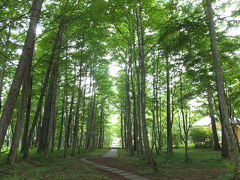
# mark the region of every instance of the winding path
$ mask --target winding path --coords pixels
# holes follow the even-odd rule
[[[151,180],[148,178],[146,178],[139,175],[128,172],[124,170],[119,169],[110,167],[99,163],[93,162],[86,159],[88,158],[84,158],[80,159],[81,162],[94,166],[97,168],[119,175],[127,179],[132,180]],[[106,158],[109,157],[118,157],[117,149],[112,149],[104,155],[102,157]]]

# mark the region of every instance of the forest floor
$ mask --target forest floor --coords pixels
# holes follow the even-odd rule
[[[220,152],[213,151],[210,149],[198,149],[193,148],[189,150],[190,161],[186,164],[184,157],[184,149],[176,149],[172,155],[167,155],[166,153],[162,153],[159,155],[154,154],[156,162],[157,162],[159,171],[155,173],[145,160],[143,156],[136,155],[135,157],[130,156],[128,152],[124,150],[118,150],[119,156],[120,157],[106,158],[100,156],[90,157],[87,159],[101,164],[103,164],[115,168],[124,170],[130,172],[155,180],[218,180],[227,180],[231,179],[228,168],[231,166],[228,162],[222,159]]]
[[[22,160],[20,155],[15,164],[11,166],[5,164],[6,160],[6,155],[3,154],[0,158],[0,180],[121,180],[121,177],[93,167],[85,164],[78,160],[82,157],[91,156],[97,156],[105,153],[110,149],[101,149],[103,150],[98,150],[91,153],[85,153],[81,154],[81,157],[77,156],[75,157],[70,156],[66,158],[63,157],[63,151],[58,152],[50,153],[48,159],[44,160],[42,158],[38,153],[32,153],[29,160],[27,161]]]
[[[43,160],[41,156],[36,153],[32,153],[29,161],[24,161],[19,157],[15,165],[11,166],[4,164],[6,157],[0,157],[0,180],[124,180],[125,178],[104,170],[99,169],[87,164],[82,163],[79,159],[86,156],[88,160],[92,161],[112,167],[134,173],[150,179],[157,180],[217,180],[215,179],[225,180],[230,179],[228,167],[231,167],[230,163],[221,159],[221,155],[220,152],[216,152],[209,149],[196,149],[194,148],[189,150],[189,156],[191,160],[186,164],[184,160],[184,149],[175,149],[173,155],[167,155],[166,153],[162,153],[159,155],[154,154],[154,157],[158,165],[159,172],[155,173],[145,160],[143,156],[137,155],[131,157],[127,151],[120,149],[118,151],[119,157],[101,157],[110,149],[104,149],[89,153],[84,153],[79,156],[74,157],[70,156],[67,158],[63,158],[63,152],[58,152],[50,153],[48,160]]]

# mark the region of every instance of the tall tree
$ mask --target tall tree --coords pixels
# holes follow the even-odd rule
[[[156,163],[152,156],[152,154],[149,145],[148,133],[147,129],[146,118],[146,79],[145,60],[144,40],[144,30],[142,22],[142,4],[141,0],[138,0],[138,7],[136,11],[137,25],[137,34],[138,40],[139,56],[140,58],[139,59],[141,79],[141,107],[142,127],[143,137],[144,147],[145,153],[148,161],[151,165],[156,171]]]
[[[206,11],[208,19],[209,31],[210,38],[211,42],[211,46],[214,63],[214,67],[216,79],[216,81],[218,96],[219,105],[223,131],[224,131],[226,143],[227,145],[229,158],[233,161],[236,162],[237,169],[236,170],[236,175],[239,179],[240,177],[240,159],[237,144],[232,127],[231,126],[229,114],[228,109],[227,101],[224,88],[224,82],[220,60],[217,43],[217,39],[216,34],[215,27],[212,4],[211,0],[206,0]]]
[[[0,122],[0,148],[1,150],[3,144],[7,129],[11,121],[11,119],[16,103],[19,92],[22,82],[23,78],[22,78],[25,72],[28,65],[32,60],[34,50],[34,46],[36,34],[36,30],[38,22],[40,17],[43,0],[34,0],[32,4],[31,11],[31,16],[28,29],[26,38],[22,52],[18,66],[13,80],[11,86],[6,102],[5,106],[4,106]]]

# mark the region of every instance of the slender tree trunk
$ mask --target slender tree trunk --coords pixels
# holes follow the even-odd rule
[[[170,70],[169,65],[169,61],[167,56],[166,61],[166,68],[167,78],[166,76],[167,80],[167,153],[172,153],[173,151],[172,133],[171,115],[170,100],[171,102],[170,95],[170,80],[169,73],[170,75],[169,68]]]
[[[180,116],[179,119],[179,124],[180,132],[180,136],[184,143],[185,155],[185,162],[188,162],[189,161],[188,152],[188,135],[190,124],[188,118],[187,113],[184,113],[183,96],[183,88],[182,77],[182,73],[181,71],[180,78],[180,110],[182,118],[182,123],[180,122],[181,120]]]
[[[121,118],[120,116],[121,120],[121,139],[122,149],[126,148],[125,147],[125,143],[123,142],[125,142],[124,138],[125,140],[124,133],[124,113],[123,106],[122,103],[120,108],[121,110],[120,114]]]
[[[53,118],[52,122],[53,120],[52,128],[51,143],[51,152],[53,152],[55,148],[55,142],[56,128],[56,105],[57,103],[55,99],[55,105],[54,103],[53,107],[54,105],[52,113],[52,120]]]
[[[147,129],[146,116],[146,79],[145,62],[144,43],[144,31],[142,25],[142,4],[141,0],[138,0],[138,5],[137,16],[137,33],[139,44],[139,52],[140,60],[141,80],[141,107],[142,125],[143,139],[145,152],[148,163],[155,169],[153,170],[157,170],[156,163],[152,156],[152,154],[149,145],[148,133]]]
[[[1,150],[3,144],[7,129],[11,121],[11,119],[16,103],[19,92],[22,82],[23,77],[28,66],[28,65],[32,60],[33,53],[36,34],[36,29],[40,15],[43,0],[35,0],[32,5],[31,18],[28,29],[26,38],[23,49],[18,66],[16,71],[15,76],[11,85],[9,93],[7,98],[6,103],[3,109],[2,116],[0,122],[0,148]]]
[[[134,50],[133,56],[135,69],[136,75],[136,81],[137,90],[136,97],[136,104],[137,122],[138,135],[139,141],[138,139],[139,147],[138,153],[143,154],[142,131],[142,125],[141,120],[142,122],[141,115],[141,87],[140,70],[140,64],[139,60],[137,63],[136,46],[133,42],[133,48]],[[134,39],[133,41],[134,42],[136,41]],[[138,23],[138,22],[139,21],[135,22]],[[137,17],[137,12],[136,15]],[[139,36],[138,39],[139,41]],[[135,39],[135,37],[133,38]],[[139,44],[138,45],[139,47]]]
[[[28,100],[27,105],[26,118],[24,127],[24,131],[22,139],[22,143],[21,152],[23,152],[26,146],[28,133],[30,120],[31,109],[32,93],[32,84],[33,79],[32,75],[30,75],[30,79],[28,91]]]
[[[80,111],[81,95],[81,85],[82,79],[81,81],[82,74],[81,76],[82,72],[82,63],[80,63],[79,79],[78,90],[78,98],[76,108],[75,124],[74,127],[73,142],[72,154],[74,155],[77,147],[78,137],[79,127]],[[82,54],[82,50],[81,53]],[[82,55],[80,56],[82,57]],[[81,59],[82,62],[82,58]]]
[[[50,149],[51,144],[51,140],[53,140],[55,135],[55,127],[54,129],[55,124],[53,123],[55,123],[56,107],[57,89],[58,83],[57,85],[58,73],[58,69],[60,58],[60,51],[57,58],[56,66],[52,66],[54,67],[53,72],[53,81],[51,85],[50,83],[49,93],[48,97],[52,99],[47,103],[50,103],[50,112],[46,112],[46,108],[44,111],[44,112],[49,113],[49,117],[47,129],[47,133],[46,140],[44,143],[44,157],[46,158]],[[52,146],[54,149],[54,142],[52,142],[53,146]],[[48,115],[46,115],[45,118],[48,118]],[[43,119],[43,121],[46,120],[48,119]],[[48,107],[49,107],[49,105],[45,106]],[[51,93],[51,97],[49,96]]]
[[[63,128],[64,120],[64,114],[65,110],[64,112],[65,106],[65,92],[62,100],[61,118],[60,131],[59,135],[58,150],[60,150],[61,149],[62,141]]]
[[[23,159],[28,159],[29,155],[29,152],[32,140],[34,135],[34,131],[37,124],[38,119],[41,113],[42,107],[42,105],[44,97],[47,87],[48,82],[51,69],[52,65],[53,58],[53,54],[51,58],[52,59],[50,59],[46,73],[43,84],[40,94],[39,100],[37,106],[34,116],[32,124],[28,135],[26,144],[23,151]],[[37,131],[37,143],[39,139],[40,126],[38,126]],[[56,50],[52,51],[55,52],[55,51]]]
[[[74,98],[75,94],[73,89],[71,100],[69,115],[66,126],[65,137],[64,155],[64,157],[66,157],[68,152],[68,150],[70,147],[70,139],[71,129],[73,116],[73,112]]]
[[[22,89],[21,100],[18,114],[16,126],[14,132],[11,146],[10,151],[8,155],[8,162],[9,164],[13,164],[17,155],[18,147],[19,147],[20,139],[22,132],[24,121],[27,104],[27,102],[29,83],[31,68],[31,61],[24,75],[24,81],[23,79]]]
[[[156,145],[156,151],[158,155],[160,154],[162,142],[161,141],[162,128],[161,127],[161,97],[159,97],[158,86],[159,88],[159,78],[158,76],[159,74],[158,61],[156,61],[156,78],[155,93],[156,115],[156,143],[159,145]],[[158,51],[158,56],[157,60],[159,60],[159,57],[160,55]],[[160,108],[159,105],[159,99],[160,101]]]
[[[38,152],[40,152],[44,153],[44,157],[46,157],[49,151],[52,134],[52,130],[55,113],[55,109],[56,97],[57,87],[58,71],[60,60],[61,43],[63,30],[63,26],[62,23],[59,27],[57,34],[57,42],[58,40],[56,56],[53,62],[52,69],[50,75],[48,89],[48,93],[46,97],[46,101],[45,103],[43,120],[41,129],[40,142],[39,140]]]
[[[219,150],[221,149],[219,143],[219,141],[217,133],[216,124],[214,115],[213,106],[212,97],[209,90],[208,89],[207,95],[209,110],[209,114],[211,119],[212,129],[213,136],[214,148],[213,146],[214,150]]]
[[[128,136],[127,138],[128,134],[127,129],[128,131],[127,126],[127,112],[126,114],[127,110],[126,111],[127,107],[127,103],[125,98],[124,107],[124,121],[123,125],[124,129],[124,138],[125,136],[124,141],[126,151],[129,147],[128,142]]]
[[[216,36],[214,20],[213,15],[213,11],[212,7],[211,0],[206,0],[207,4],[206,10],[207,12],[209,23],[209,31],[211,42],[211,46],[214,63],[214,67],[216,79],[217,88],[218,94],[218,98],[222,123],[223,127],[224,126],[226,142],[227,143],[227,147],[229,150],[230,159],[235,162],[236,162],[236,178],[240,179],[240,161],[237,143],[235,136],[234,138],[234,133],[230,123],[230,119],[228,109],[227,101],[224,88],[224,82],[221,65],[219,56],[218,51],[217,40]]]
[[[93,118],[92,120],[93,115],[92,117],[93,113],[93,91],[92,78],[90,78],[90,91],[89,91],[92,95],[89,100],[89,109],[88,116],[87,125],[86,140],[85,148],[86,150],[90,150],[91,141],[92,133],[92,124]]]
[[[68,122],[67,121],[69,120],[68,107],[68,95],[69,97],[68,90],[68,72],[66,68],[65,75],[65,88],[64,86],[65,92],[65,108],[64,106],[65,110],[65,121],[64,126],[65,130],[64,139],[65,137],[64,142],[64,157],[68,156],[67,155],[67,147],[68,143],[67,145],[68,142],[66,140],[66,135],[68,126]]]
[[[230,158],[229,153],[229,149],[227,147],[226,141],[226,137],[224,127],[222,123],[221,116],[220,117],[220,112],[219,108],[220,110],[218,103],[217,105],[217,100],[212,97],[214,101],[214,105],[217,113],[217,115],[221,123],[221,128],[222,126],[221,130],[222,134],[222,148],[221,146],[222,154],[222,158],[230,159],[228,158]]]
[[[80,152],[83,148],[84,147],[83,144],[84,128],[85,118],[85,111],[86,99],[85,95],[86,97],[86,87],[84,88],[83,97],[82,112],[81,117],[82,121],[81,122],[81,128],[80,137],[79,144],[78,153],[80,153]],[[86,82],[85,83],[86,85]]]
[[[32,145],[30,144],[34,144],[35,147],[37,147],[39,143],[41,129],[42,119],[42,113],[43,115],[42,110],[43,107],[42,106],[40,111],[39,118],[39,119],[37,123],[36,128],[34,128],[32,132],[33,132],[32,138],[33,137],[29,144]],[[34,143],[34,138],[35,134],[34,134],[36,131],[36,140]],[[30,128],[30,133],[28,134],[30,134],[32,129],[31,129]],[[26,147],[28,145],[27,143]],[[32,128],[32,125],[31,127]],[[28,140],[29,142],[29,139]],[[29,151],[29,148],[28,149]]]
[[[2,105],[2,96],[4,83],[4,79],[6,72],[6,62],[3,62],[2,68],[0,70],[0,113],[1,115]]]
[[[162,126],[162,112],[161,97],[160,100],[160,106],[157,106],[157,115],[159,112],[159,118],[157,118],[157,122],[158,136],[158,148],[157,153],[160,154],[160,152],[162,149],[162,131],[163,133]]]
[[[104,134],[103,136],[104,126],[104,103],[103,98],[102,96],[101,105],[100,117],[99,121],[100,125],[99,130],[100,128],[99,133],[98,148],[99,149],[100,149],[104,146],[101,145],[103,145],[104,137],[103,138]]]
[[[131,67],[131,81],[132,89],[133,105],[133,112],[134,132],[134,151],[139,151],[139,147],[137,146],[139,146],[138,137],[138,121],[137,112],[136,97],[135,85],[134,80],[133,70]]]
[[[90,142],[90,146],[89,150],[92,151],[95,149],[95,143],[96,127],[96,119],[97,121],[96,114],[97,110],[95,109],[97,109],[96,105],[97,107],[96,100],[96,96],[95,83],[93,86],[94,89],[93,93],[94,91],[94,96],[93,101],[91,115],[92,117],[90,118],[92,119],[91,122],[91,131],[90,136],[91,140]]]
[[[125,81],[126,87],[126,111],[125,109],[126,113],[127,129],[127,134],[128,148],[130,152],[131,156],[132,155],[134,154],[133,150],[132,141],[132,128],[131,111],[131,104],[130,93],[129,95],[130,91],[130,84],[129,79],[130,73],[129,75],[131,66],[132,65],[126,65],[126,83]],[[128,63],[130,64],[130,62]]]

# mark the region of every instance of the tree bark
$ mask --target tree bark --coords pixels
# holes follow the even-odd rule
[[[73,108],[74,102],[75,90],[73,90],[71,100],[70,108],[69,112],[69,116],[67,120],[66,126],[65,137],[64,155],[64,157],[66,157],[68,152],[68,150],[70,147],[70,137],[72,124],[73,114]]]
[[[30,79],[28,91],[28,98],[27,98],[28,100],[27,105],[26,118],[24,127],[24,131],[22,139],[22,143],[21,152],[23,152],[25,148],[27,141],[28,132],[29,128],[30,119],[31,111],[32,93],[32,88],[33,78],[31,73],[30,78]]]
[[[90,77],[90,89],[89,93],[91,93],[91,96],[89,100],[89,109],[88,116],[87,125],[86,140],[85,148],[86,150],[90,150],[91,149],[90,145],[91,146],[92,129],[93,113],[93,95],[94,89],[93,91],[92,77]]]
[[[9,164],[13,164],[17,155],[18,147],[19,147],[20,139],[22,132],[24,121],[25,111],[26,113],[27,102],[29,83],[31,67],[31,61],[24,75],[23,81],[22,88],[21,100],[18,114],[16,126],[14,132],[11,147],[8,156],[8,160],[7,160]]]
[[[138,0],[138,8],[136,12],[137,22],[137,31],[139,51],[139,56],[141,75],[141,109],[142,125],[143,139],[145,152],[148,163],[152,166],[154,170],[157,170],[156,163],[152,156],[152,154],[149,145],[148,133],[147,129],[146,116],[146,79],[145,62],[144,43],[144,32],[142,24],[142,4],[141,0]]]
[[[167,87],[167,153],[172,153],[173,151],[173,147],[172,132],[172,128],[171,115],[170,100],[171,102],[170,96],[171,92],[170,91],[170,72],[169,72],[170,70],[168,56],[166,59],[166,71]]]
[[[51,57],[49,61],[48,67],[46,73],[43,84],[40,94],[39,100],[37,106],[34,116],[32,124],[28,135],[27,140],[23,153],[23,159],[28,159],[29,155],[29,152],[32,140],[34,135],[35,127],[37,126],[37,122],[39,117],[41,113],[43,100],[44,98],[48,83],[49,77],[51,70],[53,59],[55,55],[56,47],[53,50],[52,56]],[[39,140],[38,135],[39,135],[39,131],[37,131],[37,140]],[[40,128],[41,127],[37,128],[39,130]]]
[[[83,97],[82,112],[81,117],[82,121],[81,122],[81,128],[80,137],[79,144],[78,153],[80,153],[80,152],[83,148],[84,147],[83,144],[84,128],[85,120],[85,111],[86,99],[85,95],[86,97],[86,87],[84,88]],[[85,83],[86,85],[86,82]]]
[[[214,147],[213,145],[214,150],[221,150],[218,137],[217,132],[215,119],[214,115],[213,106],[212,97],[210,93],[210,90],[208,90],[207,95],[209,110],[209,115],[211,119],[212,129],[213,137]]]
[[[213,18],[213,12],[211,0],[206,0],[207,4],[206,10],[207,12],[209,24],[209,33],[211,41],[211,46],[214,63],[214,67],[216,79],[217,88],[218,94],[218,98],[222,123],[223,127],[224,126],[226,142],[227,143],[227,147],[229,150],[230,159],[236,163],[236,168],[237,166],[236,173],[236,178],[240,178],[240,161],[237,143],[236,139],[230,123],[230,119],[228,110],[227,101],[224,88],[224,82],[221,65],[218,50],[216,34],[214,21]]]
[[[50,144],[52,135],[53,117],[54,119],[55,109],[56,97],[57,87],[58,71],[60,60],[61,42],[62,40],[63,26],[64,25],[60,24],[57,34],[57,48],[56,57],[55,57],[53,62],[49,80],[48,91],[48,93],[46,97],[46,101],[45,103],[43,120],[41,130],[40,139],[38,148],[38,152],[44,153],[44,157],[46,157],[50,148]]]
[[[81,49],[80,69],[79,72],[79,77],[78,92],[78,96],[76,108],[75,122],[74,126],[73,141],[72,155],[74,155],[76,151],[78,139],[79,127],[80,115],[80,111],[81,97],[82,92],[81,94],[81,92],[82,88],[81,90],[82,78],[82,58],[83,52]]]
[[[131,156],[132,155],[134,154],[133,150],[132,139],[132,128],[131,111],[131,107],[130,90],[130,83],[129,78],[130,74],[130,70],[131,66],[129,61],[129,65],[126,65],[125,71],[126,77],[126,83],[125,81],[126,89],[125,87],[126,93],[126,109],[125,109],[127,125],[127,140],[128,148],[130,152]]]
[[[16,103],[19,92],[22,82],[23,77],[28,66],[28,65],[32,60],[33,53],[36,34],[36,30],[40,15],[42,6],[43,0],[35,0],[32,5],[31,18],[28,29],[26,38],[22,52],[18,66],[13,80],[10,89],[5,106],[4,106],[1,119],[0,122],[0,148],[1,150],[3,144],[7,129],[11,121],[11,119]]]

